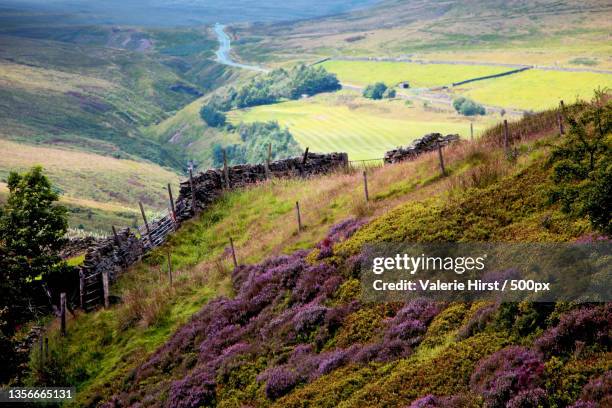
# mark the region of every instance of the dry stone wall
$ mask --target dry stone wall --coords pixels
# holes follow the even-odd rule
[[[309,153],[304,156],[271,162],[268,170],[266,165],[261,164],[253,165],[248,164],[228,167],[226,172],[222,169],[213,169],[193,175],[192,179],[195,196],[193,201],[190,179],[181,183],[179,196],[175,203],[176,219],[171,213],[149,223],[149,230],[141,227],[139,235],[127,228],[117,232],[117,237],[113,236],[95,241],[87,250],[84,262],[80,269],[81,308],[91,310],[104,303],[103,275],[107,273],[109,282],[114,281],[122,271],[142,258],[146,252],[163,243],[168,235],[177,229],[180,223],[191,218],[194,213],[193,202],[199,211],[206,209],[225,190],[238,188],[264,181],[270,177],[304,177],[328,173],[336,169],[348,166],[348,155],[344,153],[316,154]]]
[[[397,163],[406,160],[412,160],[421,154],[435,150],[440,146],[445,146],[461,139],[458,134],[450,134],[445,136],[439,133],[430,133],[419,139],[414,140],[409,146],[396,149],[386,152],[384,156],[384,164],[390,164]]]

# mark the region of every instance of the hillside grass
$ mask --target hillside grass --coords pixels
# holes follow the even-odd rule
[[[447,109],[443,110],[424,108],[422,102],[415,102],[409,105],[401,100],[370,101],[351,91],[343,91],[338,94],[325,94],[302,100],[286,102],[230,112],[228,116],[232,123],[274,120],[288,128],[302,147],[309,147],[312,152],[348,152],[350,160],[381,159],[386,151],[401,146],[408,145],[411,141],[428,133],[437,132],[445,134],[457,133],[466,138],[470,138],[470,119]],[[475,136],[496,119],[491,116],[473,118]]]
[[[515,75],[469,83],[453,89],[458,94],[465,95],[481,103],[518,109],[535,110],[547,109],[558,105],[561,99],[568,103],[572,103],[579,99],[589,98],[597,88],[612,89],[612,74],[603,74],[584,72],[563,72],[532,69]]]
[[[325,69],[337,75],[341,82],[359,85],[365,85],[377,82],[382,82],[389,86],[394,86],[403,81],[408,81],[412,88],[426,88],[450,85],[451,83],[478,77],[502,73],[511,69],[506,67],[467,65],[439,64],[425,64],[402,62],[372,61],[350,61],[332,60],[321,63]]]
[[[82,225],[85,229],[110,231],[110,225],[125,226],[133,226],[137,220],[138,201],[143,202],[147,210],[156,211],[166,209],[168,204],[167,183],[177,187],[179,180],[178,174],[155,164],[139,161],[119,159],[62,147],[45,147],[38,145],[30,145],[0,139],[0,149],[4,154],[0,155],[0,184],[4,184],[10,171],[23,172],[36,165],[41,165],[53,184],[61,194],[61,201],[69,207],[70,225],[76,228]]]
[[[449,176],[440,177],[436,154],[426,154],[417,160],[369,170],[370,203],[365,203],[361,171],[352,171],[308,179],[275,180],[226,194],[196,219],[189,221],[162,247],[147,255],[143,261],[126,272],[112,288],[112,293],[123,300],[109,309],[70,318],[67,339],[58,338],[55,325],[51,329],[51,347],[57,358],[58,370],[78,388],[76,405],[92,404],[120,389],[134,368],[140,364],[212,296],[231,295],[229,275],[231,265],[228,238],[233,236],[239,263],[255,263],[275,254],[288,253],[301,248],[310,248],[324,237],[331,226],[348,218],[361,218],[373,221],[339,248],[340,253],[350,253],[365,241],[394,239],[408,231],[418,231],[428,227],[434,237],[456,223],[456,229],[465,221],[462,210],[472,214],[470,229],[475,232],[486,230],[495,236],[525,240],[568,239],[588,231],[588,224],[580,220],[574,220],[543,204],[543,187],[547,182],[546,171],[539,169],[549,147],[556,140],[554,136],[541,140],[525,140],[515,145],[519,154],[515,162],[508,161],[499,149],[482,142],[461,144],[444,150]],[[515,195],[529,198],[525,207],[509,199],[509,208],[496,210],[500,190],[509,197]],[[299,199],[304,231],[298,234],[294,206]],[[168,251],[172,258],[174,286],[169,288],[166,261]],[[507,217],[514,219],[511,225],[500,230],[496,222]],[[437,356],[441,349],[435,352],[424,350],[420,355],[425,359]],[[551,220],[545,224],[540,221],[545,215]]]

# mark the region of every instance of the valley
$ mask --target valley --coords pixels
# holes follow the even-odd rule
[[[299,0],[282,3],[270,0],[139,0],[96,2],[84,0],[0,0],[0,386],[74,387],[75,398],[57,406],[103,408],[391,407],[416,408],[594,408],[612,405],[612,296],[609,289],[612,225],[612,5],[606,0],[442,0]],[[474,259],[470,244],[550,245],[558,255],[543,260],[521,251],[499,268],[496,250],[488,252],[481,275],[452,271],[455,285],[429,285],[446,297],[402,297],[402,285],[386,286],[400,297],[377,297],[368,292],[372,255],[380,252],[386,260],[401,259],[397,243],[412,245],[419,260],[448,250],[447,244],[458,245],[452,263]],[[552,299],[534,291],[508,303],[504,297],[463,297],[461,280],[496,289],[519,278],[556,288]],[[438,270],[405,278],[440,283]],[[385,265],[386,282],[406,282],[398,271]],[[593,276],[580,276],[584,266]]]

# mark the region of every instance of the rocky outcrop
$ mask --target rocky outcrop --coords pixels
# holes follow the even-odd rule
[[[415,159],[418,155],[438,149],[438,145],[444,146],[457,141],[461,138],[458,134],[451,134],[444,136],[439,133],[430,133],[419,139],[414,140],[408,147],[402,147],[386,152],[384,156],[384,164],[391,164],[407,160]]]

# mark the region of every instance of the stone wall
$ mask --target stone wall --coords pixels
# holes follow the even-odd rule
[[[193,217],[191,184],[189,180],[180,183],[179,198],[175,201],[176,219],[170,214],[149,223],[149,231],[140,227],[140,237],[128,229],[119,230],[117,239],[113,236],[96,241],[87,250],[84,262],[80,269],[81,289],[81,306],[86,310],[91,310],[104,302],[102,276],[104,272],[108,272],[109,282],[113,282],[124,269],[138,261],[148,251],[164,243],[168,235],[176,230],[182,222]],[[324,174],[348,165],[348,155],[343,153],[319,154],[309,153],[305,156],[270,162],[269,172],[263,164],[252,165],[248,164],[228,167],[227,172],[228,178],[227,182],[223,169],[213,169],[193,175],[193,182],[195,194],[195,204],[198,211],[205,209],[228,188],[233,189],[264,181],[269,177],[308,177],[313,175]]]
[[[386,152],[384,156],[384,164],[391,164],[407,160],[412,160],[421,154],[435,150],[438,148],[438,144],[442,147],[459,140],[460,136],[456,134],[451,134],[444,136],[439,133],[432,133],[426,135],[419,139],[414,140],[409,146],[396,149]]]
[[[84,237],[72,238],[67,239],[60,252],[60,257],[65,260],[81,254],[85,252],[89,248],[95,246],[99,240],[98,238],[87,236]]]
[[[103,303],[102,274],[107,272],[110,282],[114,281],[125,268],[141,259],[145,252],[143,242],[128,227],[117,232],[117,239],[113,236],[97,241],[94,246],[90,247],[86,252],[84,261],[80,269],[81,307],[86,310],[90,310]]]

